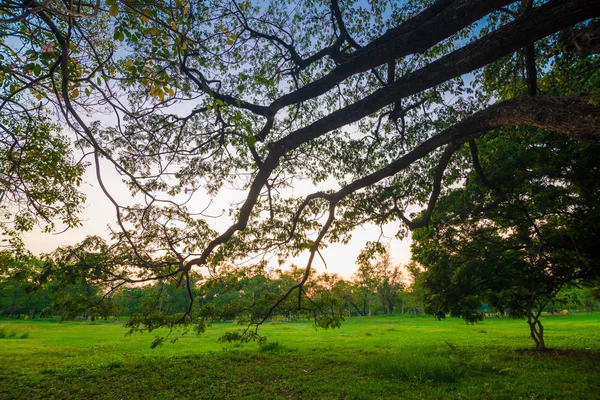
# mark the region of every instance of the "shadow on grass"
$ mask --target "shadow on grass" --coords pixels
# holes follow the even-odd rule
[[[398,354],[387,353],[366,359],[362,365],[363,373],[384,379],[410,381],[416,383],[453,383],[462,377],[463,373],[458,367],[458,364],[450,358],[434,354],[430,355]]]

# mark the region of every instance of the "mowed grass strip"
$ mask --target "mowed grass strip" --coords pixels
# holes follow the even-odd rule
[[[152,399],[175,398],[213,399],[240,398],[272,399],[283,398],[341,398],[354,399],[377,398],[470,398],[495,399],[532,398],[597,399],[600,392],[600,313],[544,318],[548,345],[552,350],[545,352],[533,352],[525,321],[491,318],[470,327],[456,318],[438,322],[429,317],[388,316],[347,319],[341,329],[316,331],[310,322],[266,324],[260,332],[269,338],[266,346],[222,344],[216,340],[227,330],[241,328],[233,323],[216,323],[202,336],[189,335],[155,349],[149,349],[155,333],[126,336],[121,322],[0,321],[0,330],[8,333],[0,342],[0,398],[53,398]]]

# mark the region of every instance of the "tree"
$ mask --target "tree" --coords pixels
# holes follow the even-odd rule
[[[40,110],[34,111],[25,109],[16,114],[9,99],[3,98],[3,106],[0,115],[0,232],[10,248],[22,248],[19,232],[30,231],[37,223],[47,232],[54,230],[56,220],[68,228],[80,225],[79,213],[85,200],[83,194],[78,190],[86,163],[73,160],[68,138],[60,134],[61,128],[50,120],[46,115],[32,117],[29,113],[40,113]],[[0,76],[0,85],[7,83]]]
[[[597,158],[598,143],[576,143],[561,137],[544,137],[543,146],[532,145],[531,135],[549,135],[533,130],[515,132],[513,128],[486,136],[471,147],[463,156],[476,158],[478,167],[460,177],[465,183],[441,197],[429,227],[414,233],[413,256],[425,269],[420,280],[428,291],[428,306],[431,312],[449,312],[470,322],[480,319],[481,315],[477,310],[484,301],[514,317],[526,317],[537,349],[545,349],[543,325],[540,320],[543,311],[557,300],[562,289],[571,282],[594,280],[598,275],[600,258],[596,244],[599,237],[600,211],[596,199],[600,192],[600,163]],[[497,139],[506,134],[519,137],[509,142]]]
[[[377,293],[380,298],[384,313],[389,314],[393,314],[395,305],[399,300],[398,295],[404,290],[403,275],[399,266],[392,266],[389,248],[386,248],[386,250],[380,257],[376,265],[375,266],[379,273],[380,281],[377,289]]]
[[[371,317],[373,310],[376,297],[376,287],[378,282],[376,272],[370,262],[370,258],[368,256],[362,258],[362,260],[357,260],[358,267],[353,279],[355,285],[356,291],[355,295],[359,302],[360,308],[355,305],[354,307],[363,315]]]
[[[525,58],[523,68],[530,83],[548,70],[553,58],[535,59],[534,43],[565,43],[564,48],[583,49],[592,63],[594,46],[580,38],[596,35],[593,18],[600,16],[600,3],[590,0],[513,1],[509,0],[417,0],[369,2],[275,2],[195,1],[147,1],[65,2],[3,2],[0,37],[3,52],[0,112],[6,137],[1,152],[6,154],[26,148],[12,145],[23,140],[19,119],[35,127],[48,113],[77,136],[76,144],[89,153],[101,187],[113,203],[117,214],[113,251],[130,256],[134,274],[118,275],[124,281],[175,278],[189,283],[193,271],[213,272],[217,266],[264,254],[284,260],[305,251],[310,254],[302,276],[284,296],[302,292],[320,248],[331,242],[347,242],[354,228],[367,222],[382,224],[402,219],[400,234],[427,223],[438,197],[452,157],[464,143],[502,126],[526,125],[548,130],[579,140],[599,138],[600,111],[597,92],[581,87],[569,95],[525,96],[517,90],[502,98],[491,94],[499,86],[481,77],[506,57]],[[215,196],[227,186],[240,187],[243,194],[228,212],[233,222],[219,233],[211,228],[212,211],[202,195]],[[103,179],[106,162],[113,165],[141,201],[140,205],[120,205]],[[296,179],[306,179],[321,187],[307,196],[294,195],[288,189]],[[414,205],[428,208],[422,221],[409,220],[404,211]],[[59,203],[72,210],[72,197],[43,198],[42,204]],[[95,122],[101,113],[109,114],[111,121]],[[58,180],[73,188],[73,178]],[[561,29],[572,29],[570,35],[557,35]],[[29,203],[32,193],[23,191]]]
[[[34,318],[42,313],[42,311],[51,305],[50,293],[44,289],[45,279],[43,271],[45,262],[29,254],[23,254],[17,255],[5,250],[0,253],[0,312],[10,318],[18,318],[22,315],[26,315]]]
[[[390,314],[393,312],[395,304],[398,300],[398,293],[404,289],[400,267],[392,265],[389,246],[385,246],[378,242],[374,243],[368,243],[357,259],[358,268],[353,278],[355,284],[357,297],[362,305],[362,309],[361,314],[371,316],[373,311],[374,301],[378,296],[383,313]]]

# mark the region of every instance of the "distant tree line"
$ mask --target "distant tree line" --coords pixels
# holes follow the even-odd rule
[[[192,285],[183,285],[174,276],[146,284],[136,283],[114,287],[105,264],[110,257],[100,251],[82,251],[81,247],[60,248],[51,254],[38,257],[25,253],[0,252],[0,315],[10,318],[38,318],[57,317],[61,320],[117,318],[128,315],[135,321],[177,316],[189,311],[193,300],[194,312],[208,320],[231,320],[252,321],[262,318],[281,320],[312,318],[363,316],[398,313],[424,313],[422,290],[408,285],[400,267],[392,265],[389,249],[375,243],[358,257],[358,268],[352,279],[345,279],[334,273],[313,274],[303,288],[301,293],[314,307],[298,307],[298,296],[290,296],[283,302],[277,303],[284,293],[302,279],[304,270],[295,266],[285,270],[266,270],[253,268],[236,268],[224,265],[209,280],[198,274],[191,279]],[[90,237],[84,247],[88,250],[92,247],[101,250],[104,243],[100,238]]]
[[[175,319],[190,310],[190,295],[196,299],[193,311],[206,321],[224,320],[253,321],[264,316],[267,320],[288,321],[310,318],[326,318],[408,313],[413,314],[429,313],[436,315],[432,307],[425,303],[419,268],[412,264],[408,266],[409,278],[414,284],[408,285],[400,267],[392,264],[389,249],[373,243],[357,259],[358,268],[352,279],[345,279],[334,273],[314,274],[304,287],[302,295],[313,304],[313,309],[298,307],[297,296],[290,296],[283,302],[277,303],[284,293],[303,277],[303,269],[293,266],[286,270],[276,270],[269,272],[223,266],[210,281],[196,275],[189,290],[173,277],[145,285],[134,285],[111,288],[105,277],[95,276],[90,263],[101,263],[105,256],[99,253],[88,253],[76,262],[64,256],[64,249],[60,249],[52,254],[38,257],[27,254],[16,255],[9,252],[0,252],[0,314],[7,318],[57,318],[61,320],[90,319],[116,319],[128,315],[133,326],[155,319],[162,324],[165,318]],[[564,308],[590,311],[599,309],[598,294],[591,289],[571,286],[562,290],[546,309],[550,312],[561,312]],[[490,305],[479,304],[480,312],[502,315],[502,311]]]

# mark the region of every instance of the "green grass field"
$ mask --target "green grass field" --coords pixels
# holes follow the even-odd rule
[[[535,352],[524,321],[490,318],[474,326],[466,326],[462,320],[448,319],[439,322],[430,317],[391,316],[347,319],[341,329],[316,331],[309,322],[266,324],[261,332],[268,337],[268,344],[260,349],[255,343],[240,346],[218,343],[217,339],[227,330],[240,328],[232,323],[216,323],[202,336],[189,335],[155,349],[149,349],[155,333],[126,336],[121,322],[0,321],[0,398],[107,398],[122,399],[175,398],[211,399],[232,398],[339,398],[356,399],[373,398],[540,399],[599,399],[600,392],[600,313],[545,318],[546,340],[551,351]]]

